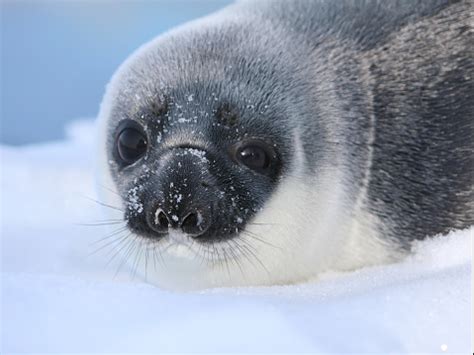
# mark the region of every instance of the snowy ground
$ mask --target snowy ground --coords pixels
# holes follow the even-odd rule
[[[161,290],[130,276],[118,261],[107,264],[111,254],[107,248],[90,255],[98,247],[95,243],[106,233],[102,226],[89,227],[78,224],[101,220],[101,207],[87,198],[95,198],[93,173],[93,125],[82,123],[71,128],[69,141],[17,148],[1,147],[1,195],[2,297],[1,353],[28,352],[197,352],[204,351],[267,352],[446,352],[469,353],[471,349],[471,239],[474,229],[460,232],[419,244],[416,253],[401,264],[363,269],[352,273],[327,275],[318,283],[284,287],[211,290],[197,293],[177,293]]]

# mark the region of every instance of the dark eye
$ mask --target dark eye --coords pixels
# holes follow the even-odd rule
[[[123,162],[125,164],[132,164],[145,154],[147,147],[147,140],[145,134],[137,128],[133,127],[124,127],[120,132],[117,138],[116,145],[118,156]]]
[[[235,150],[235,159],[240,163],[246,166],[251,169],[261,173],[265,173],[271,166],[275,156],[273,149],[268,145],[262,142],[254,141],[242,145]]]

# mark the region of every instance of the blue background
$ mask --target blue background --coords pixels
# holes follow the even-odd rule
[[[143,1],[1,1],[1,112],[0,143],[14,145],[59,139],[64,136],[64,124],[74,119],[96,117],[105,86],[115,70],[128,55],[142,44],[172,27],[214,11],[228,4],[230,0],[173,0]]]

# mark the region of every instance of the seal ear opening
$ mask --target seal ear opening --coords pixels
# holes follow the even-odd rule
[[[235,126],[239,121],[239,118],[237,109],[232,105],[228,103],[222,103],[218,108],[216,114],[216,118],[219,124],[229,127]]]
[[[211,185],[209,183],[205,181],[201,181],[201,183],[200,183],[202,187],[207,188],[211,187]]]
[[[168,112],[169,106],[169,101],[168,97],[163,95],[164,96],[156,97],[153,99],[148,103],[148,107],[150,108],[150,113],[156,117],[159,117],[164,115]]]

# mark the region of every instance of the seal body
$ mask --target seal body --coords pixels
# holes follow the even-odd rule
[[[129,247],[123,256],[151,282],[167,287],[187,289],[217,286],[285,284],[308,280],[327,270],[345,270],[397,260],[408,252],[412,241],[474,224],[474,128],[472,3],[465,1],[382,1],[243,1],[160,36],[138,50],[120,67],[109,85],[101,108],[101,185],[105,187],[104,202],[119,208],[128,230]]]

